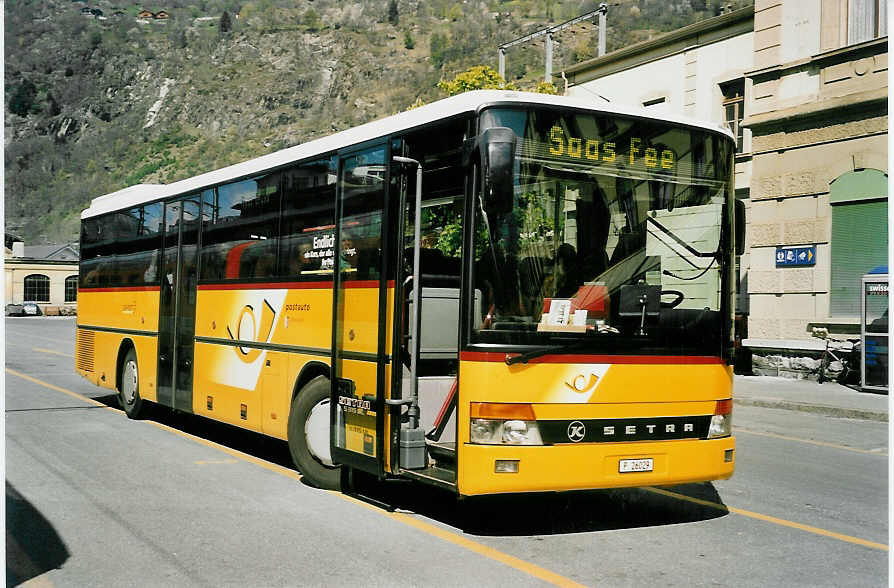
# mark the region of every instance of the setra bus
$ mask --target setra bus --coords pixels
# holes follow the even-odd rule
[[[357,474],[409,478],[449,489],[461,496],[685,483],[727,478],[733,474],[735,439],[731,436],[734,273],[736,249],[743,241],[744,212],[733,196],[734,137],[724,127],[567,97],[503,91],[474,91],[169,185],[137,185],[95,199],[83,213],[75,369],[94,384],[115,390],[128,417],[139,418],[150,402],[286,440],[297,467],[308,482],[324,488],[349,488]]]

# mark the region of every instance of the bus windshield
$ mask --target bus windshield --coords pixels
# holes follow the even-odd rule
[[[472,282],[476,300],[471,342],[484,344],[563,346],[586,351],[719,355],[724,324],[722,317],[729,314],[731,260],[730,244],[732,141],[720,134],[662,122],[610,115],[569,113],[555,110],[494,108],[481,113],[479,131],[491,127],[511,127],[517,137],[512,208],[492,206],[480,195],[475,204],[475,259]]]

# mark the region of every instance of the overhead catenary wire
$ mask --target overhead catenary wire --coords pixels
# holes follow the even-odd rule
[[[560,24],[544,28],[499,45],[498,50],[498,70],[501,77],[505,78],[505,60],[506,50],[515,46],[531,42],[545,36],[546,51],[545,62],[545,82],[552,83],[552,53],[553,35],[580,23],[598,17],[599,23],[598,56],[605,55],[606,16],[609,4],[603,1],[597,9],[578,16]],[[618,6],[619,2],[614,2],[610,6]]]

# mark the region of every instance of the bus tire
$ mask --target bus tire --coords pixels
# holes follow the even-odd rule
[[[293,461],[302,475],[303,480],[317,487],[330,490],[340,490],[341,475],[340,467],[332,464],[329,446],[330,398],[330,382],[325,376],[318,376],[305,385],[292,401],[288,425],[288,444]]]
[[[119,390],[118,398],[121,405],[127,416],[132,419],[140,419],[145,413],[146,405],[139,392],[139,374],[137,358],[135,349],[131,348],[126,354],[120,369]]]

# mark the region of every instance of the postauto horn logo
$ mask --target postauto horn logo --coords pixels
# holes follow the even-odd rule
[[[570,382],[565,382],[565,386],[566,386],[573,391],[583,394],[593,390],[599,380],[599,376],[591,372],[588,377],[583,374],[579,374],[573,378]]]
[[[276,312],[265,298],[257,314],[251,304],[246,304],[239,314],[234,329],[228,324],[227,329],[230,338],[235,341],[248,342],[265,342],[269,339],[273,326]],[[236,354],[244,363],[251,363],[255,361],[262,351],[259,347],[240,346],[233,347]]]

